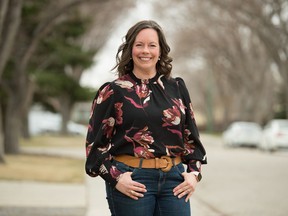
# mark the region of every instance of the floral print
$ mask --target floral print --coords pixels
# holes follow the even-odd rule
[[[176,125],[180,124],[181,117],[180,113],[179,108],[176,107],[176,106],[172,106],[174,107],[167,109],[163,111],[164,119],[163,117],[164,124],[162,125],[163,127],[167,126]]]
[[[117,185],[117,180],[121,172],[113,165],[112,160],[114,155],[125,154],[143,158],[152,158],[159,157],[166,155],[173,157],[180,156],[185,164],[187,164],[187,171],[201,171],[201,164],[206,163],[206,152],[200,140],[188,91],[182,78],[170,79],[158,74],[153,79],[140,80],[132,73],[101,86],[93,100],[89,122],[86,143],[86,173],[94,177],[99,175],[112,186]]]
[[[105,134],[106,136],[106,138],[111,138],[112,136],[113,128],[115,123],[115,119],[111,117],[107,118],[109,119],[105,119],[102,121],[103,125],[102,128],[104,136]]]
[[[147,126],[145,127],[141,130],[136,133],[135,134],[132,139],[136,142],[140,144],[142,146],[146,148],[148,148],[154,141],[150,131],[148,131],[148,127]]]
[[[110,97],[113,92],[114,91],[110,90],[108,86],[107,86],[102,89],[104,90],[101,90],[98,97],[96,101],[98,105],[99,104],[100,104]]]
[[[123,113],[122,109],[123,103],[115,103],[116,120],[116,123],[119,125],[121,125],[123,121],[123,116],[122,118]]]

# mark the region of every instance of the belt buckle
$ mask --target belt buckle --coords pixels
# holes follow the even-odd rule
[[[166,160],[167,164],[167,166],[163,168],[160,169],[164,172],[167,172],[171,170],[169,169],[171,169],[173,165],[171,157],[167,156],[163,156],[160,158]]]

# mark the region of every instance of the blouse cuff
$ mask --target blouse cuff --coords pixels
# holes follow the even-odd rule
[[[187,172],[201,172],[201,167],[202,165],[200,161],[196,160],[192,160],[190,161],[189,162],[187,168]]]
[[[99,174],[112,188],[116,188],[115,187],[118,182],[119,178],[122,173],[115,167],[117,166],[112,165],[110,161],[108,160],[102,164],[100,168],[100,174]]]

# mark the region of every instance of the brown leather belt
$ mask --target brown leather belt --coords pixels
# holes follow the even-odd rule
[[[114,156],[114,159],[127,165],[136,168],[151,168],[160,169],[164,172],[168,172],[172,167],[174,165],[181,163],[181,159],[179,156],[174,158],[172,158],[168,156],[163,156],[160,158],[147,159],[141,158],[136,157],[127,155],[117,155],[119,156]]]

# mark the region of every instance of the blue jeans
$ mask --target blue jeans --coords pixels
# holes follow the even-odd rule
[[[190,203],[185,201],[185,196],[180,199],[173,194],[173,189],[185,180],[181,174],[185,170],[182,163],[172,167],[169,172],[164,172],[159,169],[136,168],[130,167],[118,161],[113,161],[118,169],[123,172],[132,172],[132,179],[145,185],[147,190],[143,197],[136,200],[134,200],[118,191],[117,188],[113,189],[110,185],[106,183],[106,190],[108,203],[112,216],[181,216],[190,216]]]

